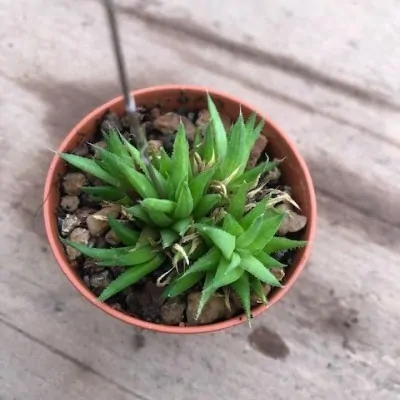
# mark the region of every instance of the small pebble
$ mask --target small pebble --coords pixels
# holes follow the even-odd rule
[[[87,221],[87,225],[91,235],[94,237],[98,237],[102,235],[107,231],[109,226],[107,217],[110,216],[116,218],[119,216],[121,209],[120,205],[115,204],[107,206],[95,213],[88,216]]]
[[[273,275],[280,281],[285,277],[285,272],[283,268],[271,268],[270,270]]]
[[[65,218],[62,221],[61,228],[61,232],[63,236],[65,236],[69,235],[72,231],[74,229],[80,225],[80,221],[78,217],[76,215],[72,214],[67,214]]]
[[[267,145],[268,141],[266,137],[262,135],[260,135],[256,141],[250,154],[249,160],[247,166],[247,168],[253,168],[257,163],[265,149]]]
[[[299,231],[305,227],[307,223],[307,218],[304,216],[299,214],[294,211],[290,211],[288,215],[285,218],[278,229],[277,234],[281,236],[284,236],[290,233],[298,232]]]
[[[181,322],[183,318],[186,305],[184,301],[175,297],[174,299],[170,299],[165,302],[161,307],[161,317],[164,324],[171,325],[176,325]]]
[[[70,195],[66,195],[61,198],[61,200],[60,204],[62,209],[70,213],[71,213],[77,210],[78,207],[80,202],[79,198],[76,196]]]
[[[82,157],[86,157],[89,153],[89,149],[87,144],[85,143],[81,143],[73,152],[73,154]]]
[[[192,141],[194,137],[196,129],[195,125],[185,116],[181,116],[176,113],[171,112],[160,116],[154,120],[153,125],[155,129],[165,134],[172,134],[176,132],[182,120],[183,125],[184,125],[187,138]]]
[[[213,295],[210,299],[205,305],[198,319],[195,319],[197,312],[198,306],[201,296],[201,292],[193,292],[189,294],[187,301],[186,315],[188,324],[194,325],[198,325],[209,324],[215,322],[220,319],[225,317],[226,313],[226,306],[223,296]]]
[[[90,286],[95,289],[104,289],[110,284],[111,280],[111,278],[108,269],[106,269],[102,271],[94,274],[90,276]]]
[[[105,241],[109,244],[113,246],[119,245],[120,241],[119,239],[113,230],[109,230],[105,236]]]
[[[77,227],[71,233],[68,238],[71,241],[79,244],[88,245],[90,239],[90,235],[88,230],[83,228]],[[72,261],[77,259],[81,254],[81,252],[75,249],[70,246],[66,246],[66,251],[68,258]]]
[[[80,194],[81,190],[81,188],[87,184],[87,180],[86,176],[82,173],[76,172],[72,173],[68,173],[64,176],[62,184],[63,189],[66,194],[76,196]]]

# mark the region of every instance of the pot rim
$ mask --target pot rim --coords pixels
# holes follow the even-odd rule
[[[70,264],[67,260],[60,244],[58,231],[53,229],[51,220],[55,218],[53,209],[47,199],[49,194],[54,188],[54,183],[57,179],[54,172],[59,163],[63,162],[59,156],[55,154],[50,164],[46,179],[44,190],[44,220],[47,237],[54,256],[60,268],[75,288],[84,298],[109,315],[128,324],[141,328],[163,333],[184,334],[209,333],[232,327],[247,322],[244,314],[227,320],[207,325],[189,326],[173,326],[151,323],[123,313],[112,308],[108,305],[97,300],[96,296],[86,287],[81,279],[75,275]],[[245,106],[254,111],[269,124],[290,147],[305,177],[305,185],[309,194],[310,217],[308,221],[308,243],[304,250],[303,256],[298,262],[284,287],[275,290],[271,299],[266,305],[262,304],[252,309],[252,314],[254,318],[269,308],[284,296],[293,285],[302,271],[311,252],[316,232],[317,209],[316,198],[312,179],[305,161],[292,139],[260,110],[230,94],[198,85],[183,85],[170,84],[149,87],[131,91],[135,98],[143,94],[155,93],[154,95],[160,92],[173,90],[179,92],[201,92],[220,97],[232,102]],[[120,95],[100,105],[94,109],[76,124],[58,147],[57,152],[63,152],[68,148],[70,142],[86,123],[98,117],[99,113],[103,113],[117,103],[122,102],[124,96]]]

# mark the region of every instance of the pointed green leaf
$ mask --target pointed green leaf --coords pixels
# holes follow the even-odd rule
[[[169,216],[167,214],[160,211],[154,210],[147,210],[147,212],[152,222],[158,226],[162,228],[167,228],[171,226],[173,224],[174,220]]]
[[[272,237],[270,241],[268,242],[264,248],[264,251],[269,254],[280,251],[290,250],[302,247],[307,245],[308,241],[302,241],[289,239],[284,237]]]
[[[201,296],[199,302],[195,319],[197,320],[201,314],[202,310],[216,290],[211,286],[213,276],[213,272],[207,272]]]
[[[228,272],[228,268],[229,268],[231,264],[228,260],[222,258],[218,266],[215,276],[212,283],[212,287],[216,290],[222,287],[227,286],[231,284],[241,277],[244,272],[243,268],[237,267]]]
[[[264,126],[265,122],[264,120],[260,120],[260,122],[255,127],[256,118],[256,114],[254,111],[250,116],[246,122],[245,127],[245,131],[247,132],[243,136],[246,142],[246,148],[250,150],[249,154],[255,143],[259,137],[262,130]]]
[[[110,166],[114,166],[115,170],[119,170],[123,174],[125,178],[137,193],[143,198],[151,197],[158,198],[158,195],[151,181],[144,175],[132,167],[129,166],[119,158],[113,154],[99,147],[96,147],[101,159],[108,163]]]
[[[252,290],[262,302],[262,303],[267,304],[267,299],[264,290],[263,286],[260,280],[252,275],[249,276],[250,286]]]
[[[165,255],[158,254],[151,260],[135,267],[131,268],[124,272],[113,281],[101,294],[98,299],[101,301],[104,301],[117,294],[128,287],[136,283],[141,279],[154,271],[161,266],[165,259]]]
[[[115,128],[112,128],[108,130],[108,134],[103,134],[104,141],[106,142],[106,149],[110,152],[118,156],[119,157],[124,161],[129,164],[131,163],[131,160],[128,152],[127,149],[121,141],[120,136],[120,135]]]
[[[256,118],[256,113],[254,112],[252,112],[250,116],[247,120],[245,124],[245,128],[247,133],[251,133],[255,130],[254,129]]]
[[[126,212],[134,217],[134,218],[144,222],[152,225],[154,224],[151,219],[150,219],[148,214],[141,205],[136,205],[132,207],[130,207],[125,209]]]
[[[123,159],[116,155],[111,153],[107,150],[97,145],[88,143],[97,154],[96,163],[103,169],[119,181],[121,187],[128,188],[130,185],[123,172],[119,165],[117,164],[117,160],[122,164],[127,165]]]
[[[262,250],[275,234],[286,216],[285,213],[278,213],[271,217],[264,217],[260,233],[255,240],[252,241],[252,243],[248,244],[246,248],[250,250],[255,251]]]
[[[110,227],[117,237],[124,244],[128,246],[132,246],[136,244],[138,240],[139,236],[139,233],[131,228],[127,226],[127,224],[121,222],[110,216],[108,216],[108,220],[109,224]]]
[[[263,251],[258,251],[260,252],[256,252],[254,255],[265,267],[270,268],[279,267],[281,268],[286,266],[286,265],[281,263],[277,260],[272,257]]]
[[[148,180],[154,184],[152,181],[152,175],[151,175],[148,167],[142,157],[142,155],[139,150],[135,147],[124,137],[120,135],[121,139],[124,143],[135,163],[138,166],[148,179]],[[163,192],[166,193],[167,191],[167,182],[164,175],[157,168],[153,168],[154,177],[157,181]],[[162,168],[162,162],[161,157],[158,161],[154,156],[151,164],[155,165],[160,164],[160,168]],[[165,149],[161,148],[160,154],[165,154]],[[143,130],[143,127],[139,128]]]
[[[134,248],[130,246],[128,247],[113,248],[107,249],[103,249],[91,247],[71,241],[67,239],[61,238],[60,239],[63,243],[79,251],[83,254],[89,257],[93,258],[97,260],[108,260],[125,255]]]
[[[210,168],[194,177],[191,181],[189,185],[190,190],[192,195],[194,208],[198,205],[202,197],[205,195],[212,177],[214,173],[214,168]]]
[[[231,198],[231,201],[227,210],[234,218],[238,219],[242,218],[246,201],[246,196],[248,189],[247,185],[243,184],[233,195]]]
[[[161,174],[159,171],[160,171],[161,165],[160,160],[160,156],[155,154],[151,156],[151,164],[153,165],[154,169],[158,171]],[[163,177],[165,178],[164,175]]]
[[[161,229],[160,231],[163,248],[166,248],[172,246],[172,244],[173,244],[178,241],[180,237],[178,233],[171,229]]]
[[[213,209],[219,203],[221,199],[221,195],[217,194],[208,194],[204,196],[201,199],[194,212],[195,219],[199,220],[203,217],[204,217],[210,213]]]
[[[262,229],[264,219],[264,215],[263,214],[258,217],[255,220],[252,224],[243,234],[238,237],[237,242],[237,248],[243,249],[247,249],[257,238],[260,234],[264,234],[261,231],[261,227]]]
[[[108,184],[118,187],[120,182],[116,179],[97,164],[95,160],[90,159],[71,154],[65,153],[57,153],[60,157],[69,164],[79,169],[84,172],[88,173]]]
[[[176,208],[177,207],[177,203],[169,200],[152,198],[147,198],[143,200],[140,203],[146,211],[157,211],[169,214],[173,212]]]
[[[165,197],[165,196],[168,192],[169,185],[167,180],[154,166],[152,171],[154,176],[152,178],[149,172],[146,176],[148,175],[149,180],[151,181],[154,186],[154,181],[153,179],[155,179],[162,191],[163,196]]]
[[[267,283],[272,286],[281,287],[282,285],[272,273],[256,258],[247,252],[239,251],[241,257],[241,261],[240,266],[242,268],[252,275],[261,280],[262,282]]]
[[[234,236],[227,232],[219,228],[214,227],[210,227],[206,225],[202,224],[196,224],[195,226],[196,228],[202,236],[207,236],[221,251],[224,257],[229,261],[231,257],[235,248],[236,240]]]
[[[256,181],[260,175],[270,171],[277,167],[279,163],[278,161],[265,161],[250,169],[243,173],[233,180],[228,184],[228,189],[232,189],[240,187],[244,183],[251,183]]]
[[[252,150],[256,142],[259,137],[264,125],[265,121],[261,120],[259,124],[255,127],[254,127],[256,120],[256,113],[253,112],[247,121],[245,128],[245,132],[242,136],[242,146],[244,150],[243,155],[243,163],[244,169],[241,169],[241,173],[246,169],[247,163],[250,156]]]
[[[214,135],[215,135],[214,139],[216,150],[216,155],[219,160],[223,160],[227,152],[228,145],[226,132],[218,111],[214,103],[209,94],[207,94],[207,98],[208,108],[210,115],[210,122],[214,129]]]
[[[213,160],[215,161],[216,156],[215,149],[214,137],[213,135],[214,131],[212,125],[208,124],[205,131],[205,137],[203,142],[201,146],[200,147],[198,152],[201,157],[202,161],[203,159],[205,163],[208,163]]]
[[[243,154],[242,137],[245,131],[245,127],[241,110],[239,116],[235,123],[234,123],[230,133],[228,136],[228,147],[227,156],[223,161],[220,167],[216,172],[215,177],[216,180],[223,181],[229,177],[233,172],[237,170],[238,166],[244,163],[243,158]],[[242,174],[238,169],[237,174]]]
[[[195,130],[194,138],[193,143],[193,144],[192,148],[196,151],[199,146],[201,145],[202,141],[202,137],[200,132],[200,128],[197,126]]]
[[[250,294],[250,290],[249,277],[247,273],[243,273],[240,278],[233,282],[231,285],[233,289],[236,293],[241,301],[247,318],[250,326],[251,324],[251,309]]]
[[[144,226],[140,234],[138,241],[136,245],[136,248],[143,246],[153,245],[153,243],[158,241],[160,236],[158,228],[147,225],[145,226]]]
[[[172,161],[168,154],[166,152],[164,148],[161,148],[160,151],[160,173],[166,178],[168,177],[172,169],[172,165],[173,165]]]
[[[192,220],[191,218],[187,218],[178,221],[173,224],[171,228],[175,231],[181,236],[182,236],[186,233],[190,226],[192,222]]]
[[[182,181],[178,190],[177,205],[174,210],[173,217],[176,219],[183,219],[189,217],[193,209],[193,199],[188,184],[186,180]]]
[[[122,135],[120,135],[120,138],[124,144],[127,150],[134,162],[136,166],[140,168],[141,171],[147,174],[147,169],[144,162],[142,158],[139,150],[134,146]]]
[[[90,195],[94,198],[99,199],[104,201],[108,201],[115,202],[120,200],[124,198],[125,197],[125,193],[123,191],[111,186],[95,186],[93,187],[83,187],[82,186],[81,191]]]
[[[241,259],[240,255],[238,253],[234,252],[230,260],[226,269],[225,274],[227,274],[229,273],[239,266]]]
[[[170,177],[173,187],[177,190],[180,184],[183,180],[187,181],[189,173],[189,145],[186,137],[185,130],[183,123],[181,122],[178,128],[174,143],[172,159],[172,168],[170,172]]]
[[[266,197],[258,203],[257,204],[257,205],[244,215],[245,216],[241,219],[239,221],[241,225],[244,229],[248,229],[257,217],[258,217],[265,212],[266,206],[269,199]]]
[[[185,271],[184,276],[194,273],[201,272],[207,272],[205,271],[216,269],[218,265],[221,258],[221,253],[216,247],[212,247],[206,254],[197,260]]]
[[[153,247],[149,245],[144,246],[136,247],[126,253],[116,257],[105,259],[97,264],[104,267],[109,266],[135,266],[149,261],[154,258],[158,251]]]
[[[224,218],[223,227],[224,230],[233,235],[237,237],[244,233],[244,230],[237,220],[230,214],[226,214]]]
[[[198,273],[193,273],[180,278],[175,280],[167,286],[162,295],[163,298],[169,297],[170,298],[176,297],[185,292],[199,282],[204,278],[205,274],[204,272],[196,272]]]
[[[192,173],[193,178],[199,174],[199,166],[194,155],[195,154],[193,150],[190,153],[189,157],[190,161],[190,166]]]

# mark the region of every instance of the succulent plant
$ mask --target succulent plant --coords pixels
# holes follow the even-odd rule
[[[227,133],[214,103],[207,95],[210,123],[197,131],[193,142],[189,144],[183,123],[178,128],[171,156],[162,148],[158,150],[136,146],[113,128],[103,133],[106,149],[91,144],[97,155],[91,159],[67,153],[59,154],[67,163],[105,182],[103,186],[84,187],[83,190],[99,202],[121,204],[123,219],[119,220],[109,217],[109,225],[124,246],[104,249],[81,245],[61,238],[65,244],[96,260],[103,267],[122,266],[127,268],[99,296],[99,301],[104,301],[137,282],[167,263],[172,267],[159,277],[158,284],[165,286],[164,297],[174,297],[180,295],[201,282],[203,289],[197,312],[199,316],[208,299],[218,290],[232,289],[240,299],[249,321],[251,317],[250,297],[253,292],[265,303],[266,299],[262,287],[264,283],[278,287],[282,285],[269,269],[284,266],[270,255],[275,252],[305,246],[306,242],[276,236],[277,231],[287,213],[274,206],[289,196],[266,197],[256,202],[256,195],[265,183],[261,180],[277,167],[280,162],[266,160],[251,168],[246,168],[251,151],[263,128],[264,120],[256,124],[256,114],[252,114],[246,122],[241,112]]]

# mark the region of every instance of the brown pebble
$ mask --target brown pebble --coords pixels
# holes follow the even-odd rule
[[[74,149],[73,154],[78,156],[83,157],[87,156],[89,153],[88,145],[85,143],[81,143],[78,147]]]
[[[278,229],[277,234],[283,236],[284,236],[289,233],[293,233],[299,231],[305,227],[307,223],[307,217],[304,216],[299,214],[294,211],[290,211],[286,216]]]
[[[120,239],[117,236],[113,230],[109,230],[105,236],[105,241],[109,244],[113,246],[114,246],[120,243]]]
[[[82,173],[76,172],[74,173],[69,173],[64,176],[63,179],[62,185],[64,190],[66,194],[76,196],[80,194],[81,190],[81,188],[87,184],[87,179],[85,175]]]
[[[285,277],[285,272],[283,268],[271,268],[270,270],[273,275],[280,281]]]
[[[89,215],[86,222],[91,235],[94,237],[102,236],[108,229],[109,225],[107,216],[110,216],[116,218],[119,216],[121,209],[120,205],[114,204],[105,207],[99,211],[93,214]]]
[[[111,281],[110,272],[108,269],[106,269],[102,271],[94,274],[90,276],[90,285],[92,288],[99,289],[104,289],[109,285]]]
[[[198,319],[195,319],[197,312],[198,306],[201,296],[201,292],[193,292],[188,295],[186,312],[187,320],[188,324],[194,325],[198,325],[209,324],[214,322],[220,319],[225,317],[226,313],[226,305],[223,297],[218,295],[213,295],[210,299],[204,306],[202,311]]]
[[[184,301],[180,299],[174,298],[175,299],[170,299],[165,302],[161,307],[161,317],[163,322],[168,325],[177,325],[182,321],[186,305]]]
[[[69,235],[72,231],[74,229],[80,225],[80,221],[78,217],[76,215],[72,214],[67,214],[65,218],[63,219],[61,227],[61,232],[63,236]]]
[[[89,244],[90,236],[89,232],[88,230],[83,228],[77,227],[71,233],[68,238],[72,242],[80,244],[87,245]],[[75,249],[70,246],[66,246],[66,251],[68,258],[72,261],[77,259],[81,254],[81,252]]]
[[[187,117],[171,112],[160,116],[154,120],[153,125],[155,129],[167,135],[176,132],[181,122],[182,122],[185,128],[186,135],[189,140],[193,140],[195,135],[196,127]]]
[[[267,145],[268,141],[266,137],[262,135],[260,135],[256,141],[250,154],[249,160],[247,166],[248,168],[252,168],[256,165],[258,161],[265,149]]]
[[[61,201],[60,204],[62,209],[70,213],[75,212],[77,209],[79,205],[79,198],[76,196],[68,195],[61,197]]]

